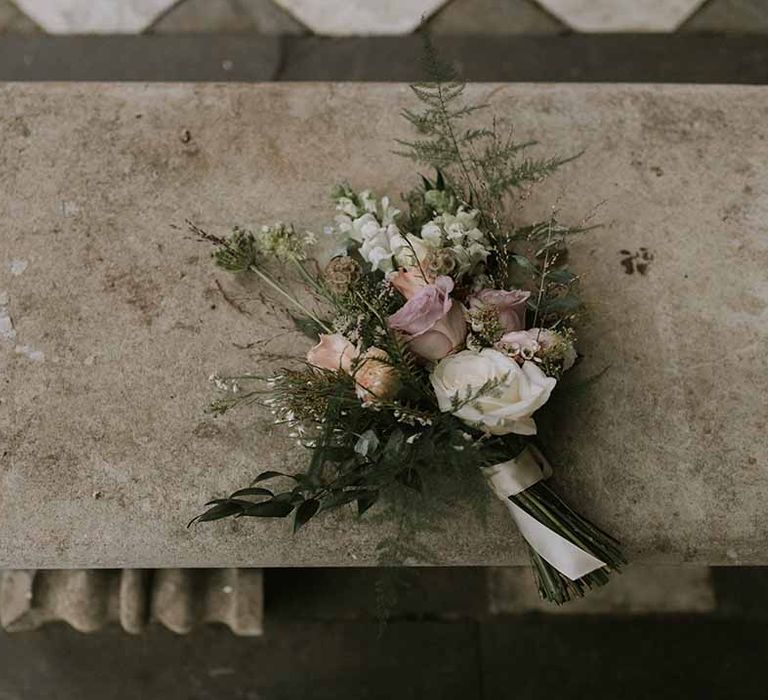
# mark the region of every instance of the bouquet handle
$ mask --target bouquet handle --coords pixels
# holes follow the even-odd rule
[[[513,497],[521,493],[540,481],[547,479],[553,474],[551,466],[539,449],[529,443],[518,456],[505,462],[482,468],[483,473],[495,495],[505,504],[523,537],[531,548],[544,560],[572,582],[608,565],[606,563],[562,536],[531,515],[513,501]]]

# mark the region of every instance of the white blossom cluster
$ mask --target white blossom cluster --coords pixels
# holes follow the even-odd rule
[[[462,275],[475,268],[489,256],[489,241],[478,227],[479,212],[460,206],[455,214],[444,212],[436,216],[421,228],[419,234],[401,232],[396,222],[400,211],[391,204],[388,196],[378,199],[367,189],[356,195],[348,189],[342,195],[336,198],[336,227],[332,232],[339,232],[359,245],[360,256],[371,265],[372,269],[388,273],[400,267],[412,267],[424,263],[432,252],[438,250],[449,250],[455,262],[454,275]]]
[[[436,249],[447,249],[452,252],[456,263],[455,275],[459,276],[470,271],[487,258],[490,252],[489,247],[489,242],[485,234],[478,228],[477,221],[479,214],[478,210],[467,210],[461,205],[455,214],[445,213],[438,215],[422,227],[420,234],[421,240],[427,248]]]

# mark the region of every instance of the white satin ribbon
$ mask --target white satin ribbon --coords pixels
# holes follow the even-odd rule
[[[508,498],[525,490],[541,480],[552,476],[552,467],[536,447],[529,445],[514,459],[481,469],[491,488],[499,499],[504,502],[525,540],[539,555],[556,569],[571,580],[578,579],[606,564],[561,536],[531,516]]]

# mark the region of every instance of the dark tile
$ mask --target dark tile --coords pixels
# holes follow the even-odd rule
[[[383,610],[391,620],[408,619],[477,619],[486,615],[488,608],[486,570],[481,568],[450,568],[403,569],[275,569],[265,571],[266,619],[377,619]],[[391,591],[395,596],[388,602],[381,599]]]
[[[728,37],[685,35],[572,35],[559,36],[490,36],[476,37],[440,36],[435,39],[436,47],[457,65],[466,79],[472,81],[548,82],[656,82],[762,84],[768,81],[768,43],[761,37]],[[419,35],[396,38],[323,39],[314,37],[285,39],[282,68],[278,77],[282,80],[328,80],[407,81],[419,80],[425,78],[421,65],[422,47]]]
[[[0,34],[7,33],[18,33],[27,34],[36,33],[40,31],[39,27],[23,13],[9,0],[0,0]]]
[[[708,0],[681,26],[679,31],[688,32],[729,32],[768,33],[768,4],[763,0]]]
[[[273,79],[280,62],[280,44],[278,38],[265,35],[255,37],[245,36],[211,37],[181,34],[165,36],[82,36],[56,37],[44,35],[25,37],[9,35],[0,38],[0,80],[31,81],[45,80],[144,81],[268,81]]]
[[[628,700],[679,700],[690,697],[699,700],[766,698],[762,666],[768,652],[768,626],[762,623],[718,620],[699,617],[647,617],[616,620],[609,618],[550,618],[530,616],[507,621],[484,624],[481,630],[486,698],[509,696],[522,700],[556,697],[560,700],[615,700],[616,696]]]
[[[331,39],[269,35],[175,35],[78,37],[0,36],[0,80],[92,80],[217,81],[314,80],[413,81],[425,78],[421,65],[422,41],[420,36]],[[762,36],[654,35],[569,35],[460,37],[443,35],[434,40],[445,56],[455,62],[468,81],[551,82],[663,82],[761,84],[768,82],[768,44]]]
[[[768,567],[713,567],[711,571],[718,611],[722,615],[732,617],[745,617],[751,619],[768,620]]]
[[[376,623],[285,623],[268,625],[264,639],[239,638],[220,628],[208,628],[181,638],[156,627],[143,636],[131,637],[115,630],[93,635],[82,635],[59,625],[36,632],[11,636],[0,633],[0,697],[4,700],[130,700],[163,698],[167,700],[203,700],[223,698],[230,700],[425,700],[433,698],[445,700],[477,698],[479,670],[475,624],[397,623],[390,625],[381,637]]]

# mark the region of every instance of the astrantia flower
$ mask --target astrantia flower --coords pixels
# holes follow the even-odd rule
[[[478,352],[466,350],[445,358],[436,365],[430,377],[441,411],[450,412],[467,424],[495,435],[514,433],[525,435],[536,434],[536,424],[531,415],[540,407],[545,404],[556,384],[556,380],[545,375],[535,363],[527,361],[520,366],[515,360],[496,350],[487,348]]]

